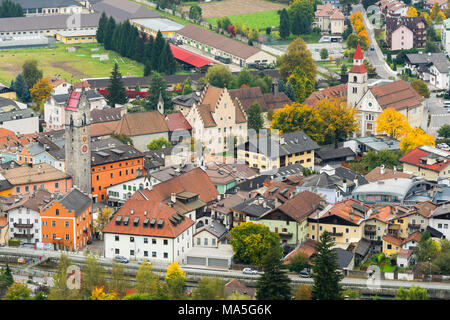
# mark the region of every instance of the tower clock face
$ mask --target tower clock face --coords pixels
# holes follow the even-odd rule
[[[88,136],[84,135],[82,137],[82,141],[85,145],[87,142],[87,137]]]
[[[88,151],[88,146],[85,144],[84,143],[81,147],[81,150],[82,154],[86,154]]]

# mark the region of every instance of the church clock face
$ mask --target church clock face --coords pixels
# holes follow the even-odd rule
[[[86,154],[88,152],[88,148],[87,144],[83,144],[81,147],[81,152],[82,154]]]
[[[84,135],[83,134],[82,139],[83,144],[86,144],[87,142],[87,137],[88,136]]]

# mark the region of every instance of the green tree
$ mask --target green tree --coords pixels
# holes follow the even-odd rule
[[[441,126],[437,132],[439,137],[450,138],[450,125],[448,124],[443,124],[445,125]]]
[[[50,289],[48,300],[77,300],[81,298],[80,293],[78,289],[73,289],[68,286],[69,281],[68,276],[69,268],[72,264],[71,258],[70,260],[67,255],[61,253],[57,272],[53,275],[53,281],[54,285]]]
[[[159,281],[156,275],[152,271],[152,265],[145,260],[144,260],[138,270],[136,278],[135,292],[139,294],[148,294],[151,296],[157,293],[158,286]]]
[[[183,84],[183,88],[182,95],[186,95],[191,93],[195,91],[192,88],[192,83],[190,77],[187,77]]]
[[[325,231],[321,236],[315,247],[316,251],[316,255],[313,259],[312,263],[313,267],[313,274],[312,275],[314,282],[312,289],[312,298],[318,300],[338,300],[342,299],[342,289],[340,282],[343,278],[343,276],[338,269],[337,258],[336,252],[332,250],[334,242],[329,232]]]
[[[320,56],[322,60],[324,60],[328,58],[329,54],[327,49],[326,48],[322,48],[320,51]]]
[[[31,298],[31,291],[27,286],[26,284],[17,283],[13,283],[8,289],[6,294],[6,298],[3,300],[30,300]]]
[[[19,74],[13,83],[12,88],[16,93],[18,99],[23,102],[30,102],[31,100],[30,92],[25,80],[21,73]]]
[[[173,145],[164,137],[160,137],[160,138],[152,140],[147,146],[147,149],[150,150],[158,150],[163,148],[164,147],[170,147]]]
[[[157,110],[158,103],[160,93],[164,102],[164,106],[165,110],[171,109],[171,100],[168,96],[166,90],[167,86],[165,81],[163,77],[157,72],[152,72],[150,79],[150,87],[148,91],[152,93],[146,97],[146,101],[145,108],[147,110]]]
[[[415,79],[411,82],[411,86],[422,96],[426,98],[428,98],[430,97],[430,93],[428,87],[425,82],[419,79]]]
[[[242,223],[232,229],[230,233],[231,239],[231,244],[235,255],[234,258],[235,260],[243,263],[261,265],[264,256],[270,247],[274,246],[278,247],[280,242],[279,235],[276,233],[271,231],[267,226],[251,222],[245,222],[247,223]]]
[[[424,231],[426,232],[422,233],[421,238],[417,245],[413,249],[418,261],[421,261],[428,262],[428,259],[432,259],[436,258],[439,253],[440,249],[440,247],[439,243],[431,238],[429,231]]]
[[[449,275],[450,273],[450,251],[448,250],[444,252],[442,252],[433,260],[433,264],[434,264],[439,267],[441,273],[445,275]],[[442,246],[440,251],[445,251],[443,250],[442,250]]]
[[[256,100],[254,103],[250,105],[248,110],[247,113],[247,118],[248,128],[251,129],[255,130],[257,134],[261,128],[262,129],[264,125],[264,120],[262,114],[262,110],[258,102]]]
[[[295,16],[305,16],[307,19],[308,26],[312,24],[314,20],[314,1],[306,0],[295,0],[297,1],[292,1],[287,10],[289,15],[290,20],[293,21]]]
[[[126,289],[128,288],[129,284],[127,280],[125,279],[124,270],[124,265],[120,264],[113,260],[111,274],[110,272],[111,277],[107,284],[108,291],[116,291],[119,297],[124,297],[126,294]]]
[[[110,16],[104,30],[103,37],[103,41],[104,49],[107,50],[112,50],[113,48],[114,33],[116,28],[116,24],[115,19],[111,16]]]
[[[91,295],[95,287],[103,287],[105,284],[105,269],[100,265],[95,256],[89,255],[86,259],[86,266],[83,272],[83,280],[81,286],[81,292],[84,299],[88,299]]]
[[[302,285],[301,284],[297,290],[295,297],[296,300],[310,300],[312,299],[312,295],[310,286],[305,284]]]
[[[300,252],[291,258],[287,266],[288,269],[293,272],[297,272],[297,273],[301,271],[305,268],[309,266],[309,260],[307,256],[304,253]]]
[[[271,246],[262,261],[263,272],[258,280],[256,298],[259,300],[291,300],[291,293],[290,280],[286,273],[282,268],[282,251],[280,246]]]
[[[244,85],[247,85],[251,87],[253,82],[255,80],[253,76],[247,68],[243,68],[239,73],[236,79],[237,83],[236,88],[240,88]]]
[[[2,0],[1,4],[0,5],[0,18],[15,17],[22,17],[24,16],[22,7],[21,7],[19,3],[16,3],[10,0]]]
[[[109,86],[107,88],[108,93],[106,96],[106,101],[111,107],[115,107],[116,104],[124,104],[128,101],[128,97],[126,93],[125,86],[123,85],[122,76],[119,70],[118,64],[115,63],[109,82]]]
[[[298,66],[305,74],[310,81],[314,81],[315,77],[317,74],[317,68],[315,62],[313,61],[311,53],[308,49],[305,42],[302,38],[298,38],[290,43],[285,54],[280,58],[280,75],[281,79],[286,81]]]
[[[429,298],[426,288],[422,288],[415,286],[413,286],[409,288],[409,290],[402,287],[399,288],[395,297],[396,300],[428,300]]]
[[[35,60],[29,60],[25,61],[22,67],[22,76],[24,77],[27,87],[27,88],[31,88],[43,77],[43,73],[42,70],[38,69],[38,62]]]
[[[226,295],[223,279],[222,281],[220,278],[203,277],[198,283],[198,287],[194,289],[193,294],[193,299],[198,300],[216,300],[225,299]]]
[[[201,7],[197,5],[194,5],[190,7],[189,12],[189,18],[194,20],[199,21],[202,19],[202,11]]]
[[[290,22],[288,13],[286,9],[282,9],[284,10],[279,11],[280,19],[280,23],[279,32],[280,36],[282,39],[286,39],[289,37],[290,33]]]
[[[376,167],[383,165],[388,168],[392,169],[398,165],[398,160],[401,156],[401,152],[384,149],[378,152],[374,151],[370,151],[365,154],[362,159],[362,163],[367,170],[367,171],[371,171]]]
[[[127,295],[121,300],[153,300],[152,296],[150,294],[144,293],[142,294],[138,293],[134,293],[132,294]]]
[[[293,72],[289,77],[287,82],[289,86],[291,86],[294,92],[295,97],[295,101],[302,103],[308,98],[315,89],[315,80],[310,80],[300,67],[296,67]]]
[[[227,66],[219,64],[210,67],[207,72],[205,76],[208,82],[213,86],[223,88],[228,88],[231,82],[232,78],[232,74],[230,70]]]
[[[13,276],[12,275],[11,270],[8,264],[7,263],[5,268],[0,270],[0,298],[4,295],[8,287],[10,287],[14,282]]]
[[[99,23],[96,35],[97,42],[102,43],[103,43],[104,35],[107,23],[108,23],[108,19],[105,13],[106,12],[103,12],[99,20]]]

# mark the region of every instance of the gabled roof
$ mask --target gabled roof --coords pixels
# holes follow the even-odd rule
[[[335,86],[334,86],[317,91],[313,92],[305,101],[304,103],[310,106],[314,106],[316,103],[322,99],[327,98],[341,98],[346,99],[347,97],[347,84],[340,84]]]
[[[399,162],[406,163],[425,169],[431,170],[436,172],[440,172],[450,164],[450,152],[427,146],[419,146],[414,149],[407,154],[399,158]],[[427,164],[427,159],[434,160],[434,164]]]
[[[206,173],[202,169],[197,167],[189,171],[171,179],[153,186],[152,191],[145,189],[141,191],[142,195],[142,199],[146,197],[155,201],[163,201],[171,197],[171,193],[179,193],[185,191],[192,192],[198,194],[201,201],[208,203],[216,199],[218,194],[217,190],[210,180]],[[135,193],[136,197],[141,197],[136,193]]]
[[[419,242],[421,238],[421,232],[419,231],[417,231],[413,233],[408,236],[403,242],[404,243],[406,243],[413,240],[416,242]]]
[[[281,211],[296,221],[300,222],[307,218],[308,216],[319,208],[323,199],[318,195],[309,191],[303,191],[297,195],[292,198],[288,200],[277,209]]]
[[[168,128],[170,132],[177,130],[191,130],[192,128],[191,126],[182,113],[178,112],[178,113],[167,114],[166,117]]]
[[[118,22],[123,22],[126,20],[136,18],[162,18],[162,16],[156,12],[134,2],[126,0],[102,0],[97,2],[92,5],[93,10],[99,13],[105,12],[108,17],[111,16]]]
[[[403,80],[399,80],[394,82],[382,85],[371,87],[369,89],[383,110],[390,107],[398,111],[408,108],[412,108],[420,106],[424,99],[412,86]]]
[[[337,216],[353,224],[359,224],[365,219],[365,214],[371,207],[357,200],[353,199],[347,199],[349,200],[342,201],[335,204],[324,214],[319,218],[322,219],[329,216]]]
[[[252,217],[259,218],[274,209],[276,206],[275,200],[267,199],[261,196],[255,197],[257,198],[247,199],[236,205],[231,208],[233,212],[234,211],[240,212]]]
[[[381,173],[381,167],[377,166],[367,174],[365,176],[366,179],[371,182],[395,178],[410,178],[414,175],[403,172],[399,172],[399,171],[387,168],[384,168],[384,173]]]
[[[170,131],[163,115],[159,111],[155,110],[153,111],[133,113],[128,113],[123,116],[119,123],[115,132],[118,134],[124,134],[128,136],[144,135],[148,134],[164,132]]]
[[[397,246],[401,246],[403,242],[403,240],[390,235],[384,235],[382,238],[382,240],[388,242]]]
[[[256,101],[260,106],[263,112],[267,112],[269,110],[275,110],[283,107],[287,104],[291,104],[293,102],[284,94],[286,93],[281,92],[276,95],[269,93],[263,94],[259,87],[251,87],[247,88],[232,89],[228,91],[233,100],[238,99],[246,113],[249,107]]]
[[[61,200],[57,200],[61,205],[69,211],[75,211],[75,217],[78,217],[82,213],[90,206],[92,205],[92,201],[90,197],[76,188],[74,188],[64,195],[64,196]]]
[[[103,165],[103,164],[126,160],[130,159],[143,158],[144,154],[132,146],[127,144],[124,144],[118,140],[113,138],[106,139],[102,139],[98,140],[92,142],[91,153],[92,159],[91,166]]]
[[[57,169],[46,163],[42,163],[40,164],[36,164],[31,167],[27,165],[8,169],[3,172],[4,177],[13,185],[17,185],[35,183],[58,180],[63,179],[69,179],[71,178],[68,174]]]
[[[246,45],[236,40],[231,39],[208,30],[198,27],[191,24],[186,26],[182,29],[177,31],[178,34],[189,38],[199,42],[210,46],[231,54],[235,56],[245,60],[261,51],[253,46]]]
[[[174,208],[169,207],[168,205],[154,200],[140,200],[129,198],[105,227],[102,233],[110,233],[136,235],[154,237],[176,238],[187,229],[193,225],[194,221],[183,215],[179,216]],[[125,226],[124,221],[127,216],[130,222]],[[118,225],[116,221],[120,216],[122,221]],[[133,221],[138,218],[137,227]],[[170,220],[177,222],[174,224]],[[153,220],[155,223],[151,223]]]
[[[118,108],[113,108],[95,109],[91,110],[90,114],[91,118],[91,123],[109,122],[114,121],[118,121],[121,119],[121,115],[122,107],[116,107]],[[90,92],[89,90],[88,93]]]

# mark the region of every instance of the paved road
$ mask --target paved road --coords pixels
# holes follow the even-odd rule
[[[440,98],[431,97],[425,100],[424,115],[425,115],[423,121],[422,128],[426,128],[426,133],[433,135],[436,139],[437,135],[437,131],[442,125],[446,124],[450,124],[450,114],[447,109],[443,107],[443,100]],[[428,113],[430,116],[430,122],[428,125]]]
[[[392,77],[396,78],[396,74],[387,64],[384,60],[384,56],[376,41],[374,32],[374,28],[367,18],[367,16],[363,6],[360,4],[352,6],[352,13],[359,11],[363,14],[364,24],[366,27],[371,43],[375,50],[369,50],[365,53],[366,57],[371,64],[376,68],[377,73],[380,77],[384,79],[388,79]]]

